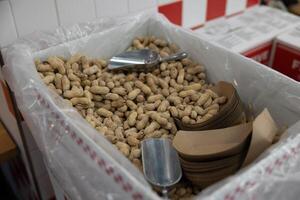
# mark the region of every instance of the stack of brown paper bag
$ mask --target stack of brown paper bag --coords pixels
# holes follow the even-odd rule
[[[173,145],[179,155],[181,164],[185,177],[194,184],[203,188],[228,176],[234,173],[243,166],[249,164],[267,148],[271,145],[275,136],[278,131],[278,128],[267,109],[266,109],[253,120],[255,121],[246,122],[244,109],[237,93],[233,86],[229,83],[223,82],[219,82],[214,89],[218,94],[227,96],[227,102],[220,110],[219,114],[206,122],[199,124],[189,125],[176,121],[177,125],[180,130],[176,135],[173,141]]]
[[[221,96],[225,96],[227,97],[227,101],[225,104],[221,106],[219,112],[211,118],[204,122],[199,124],[186,124],[182,123],[179,119],[174,119],[179,130],[195,131],[204,130],[208,130],[228,127],[234,125],[239,124],[246,121],[245,117],[245,113],[243,105],[239,97],[237,92],[231,83],[220,81],[212,90]]]

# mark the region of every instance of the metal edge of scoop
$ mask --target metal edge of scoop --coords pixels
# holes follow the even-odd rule
[[[161,62],[167,62],[169,61],[183,59],[187,57],[189,55],[185,52],[179,52],[163,58],[156,52],[149,49],[143,49],[141,50],[137,50],[133,51],[125,52],[122,53],[112,57],[109,62],[108,69],[114,71],[122,70],[131,71],[149,71],[155,68],[156,65]]]
[[[141,145],[142,155],[143,170],[146,180],[155,186],[161,188],[161,191],[164,198],[167,198],[168,188],[174,185],[179,182],[182,177],[182,171],[180,161],[176,149],[172,146],[172,142],[168,139],[158,138],[148,138],[150,139],[143,140]]]

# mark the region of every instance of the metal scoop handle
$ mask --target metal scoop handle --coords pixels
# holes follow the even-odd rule
[[[162,195],[163,199],[168,200],[169,200],[168,196],[168,192],[167,188],[163,188],[162,191]]]
[[[185,52],[180,52],[173,54],[167,57],[163,58],[160,59],[160,62],[166,62],[170,61],[183,59],[187,57],[189,55]]]

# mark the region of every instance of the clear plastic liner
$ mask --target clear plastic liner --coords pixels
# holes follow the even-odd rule
[[[105,19],[95,22],[80,24],[66,28],[60,28],[53,32],[37,32],[17,41],[3,52],[5,61],[4,76],[15,95],[18,106],[38,145],[43,154],[46,165],[55,180],[71,199],[160,199],[145,180],[140,172],[109,142],[85,121],[75,109],[64,103],[62,98],[48,90],[38,75],[34,65],[34,58],[44,59],[50,55],[61,55],[66,57],[78,52],[94,57],[108,58],[125,50],[129,45],[134,37],[142,35],[153,35],[164,38],[179,45],[183,50],[187,51],[192,58],[205,66],[210,81],[215,83],[221,80],[232,82],[236,87],[243,102],[252,105],[255,113],[259,113],[264,107],[268,108],[275,120],[281,125],[292,126],[288,131],[286,138],[266,152],[258,161],[237,174],[218,183],[199,194],[199,199],[298,199],[300,176],[300,160],[298,155],[300,150],[300,122],[296,123],[300,118],[300,88],[298,83],[289,78],[251,60],[223,49],[200,39],[192,32],[171,24],[161,15],[154,13],[144,13],[117,19]]]

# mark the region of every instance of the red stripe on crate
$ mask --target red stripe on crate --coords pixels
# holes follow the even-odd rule
[[[288,160],[290,157],[287,153],[283,155],[283,160]]]
[[[176,2],[160,6],[159,5],[158,11],[163,14],[173,23],[178,25],[182,25],[182,1],[180,0],[181,1],[176,1]]]
[[[83,149],[85,152],[89,153],[90,151],[90,147],[87,145],[85,145]]]
[[[268,174],[272,174],[273,170],[274,169],[270,166],[269,166],[265,168],[266,173]]]
[[[102,159],[99,159],[97,162],[100,167],[102,168],[106,166],[106,162]]]
[[[234,200],[234,197],[230,195],[227,194],[224,199],[227,200]]]
[[[267,175],[271,176],[276,170],[281,170],[279,169],[282,165],[282,164],[292,157],[296,157],[297,155],[299,158],[300,147],[300,143],[298,143],[297,146],[289,148],[289,152],[284,153],[276,159],[275,160],[275,161],[268,164],[265,168],[264,173],[266,174],[260,174],[263,176],[267,176]],[[232,200],[241,199],[241,196],[238,197],[238,195],[242,195],[244,193],[248,190],[252,188],[257,184],[256,180],[249,180],[244,183],[240,184],[239,184],[230,192],[226,193],[223,197],[224,200]],[[249,178],[252,179],[254,178]]]
[[[112,175],[114,173],[114,169],[110,166],[105,169],[105,170],[108,175]]]
[[[133,199],[136,200],[142,200],[143,198],[141,194],[140,193],[136,193],[132,195]]]
[[[283,164],[283,162],[279,159],[278,158],[275,162],[275,165],[279,165],[279,166]]]
[[[247,0],[247,7],[256,6],[254,5],[259,5],[260,4],[260,0]]]
[[[220,17],[225,16],[227,0],[208,0],[207,3],[207,10],[206,19],[207,21]]]
[[[124,185],[123,183],[123,190],[127,192],[132,191],[132,187],[129,183],[125,183]]]
[[[115,182],[119,183],[123,182],[123,180],[122,176],[118,174],[119,175],[115,175],[114,178]]]
[[[83,144],[83,140],[80,138],[79,137],[76,141],[79,146]]]
[[[239,193],[243,191],[239,186],[235,189],[235,192]]]
[[[70,132],[72,133],[70,134],[72,139],[75,140],[77,136],[76,135],[74,132]]]
[[[290,149],[292,150],[290,151],[294,154],[292,155],[296,155],[298,152],[296,148],[294,147]]]
[[[90,156],[92,160],[95,160],[96,158],[96,152],[92,150],[90,153]]]

